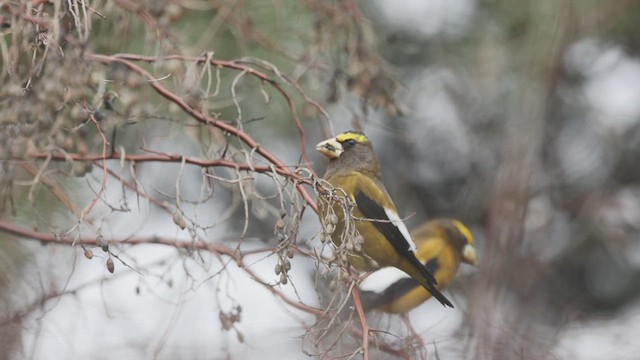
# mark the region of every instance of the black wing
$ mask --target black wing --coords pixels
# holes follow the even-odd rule
[[[360,293],[364,310],[367,312],[382,306],[382,305],[389,304],[399,299],[414,289],[422,286],[418,281],[410,277],[398,280],[386,289],[382,293],[378,293],[370,291],[365,291],[361,290]]]
[[[439,262],[437,257],[436,257],[427,261],[424,265],[425,268],[433,274],[434,273],[441,267],[440,262]]]
[[[372,291],[360,290],[360,293],[363,307],[366,312],[380,307],[386,304],[390,304],[398,300],[416,288],[422,286],[416,279],[409,277],[403,278],[395,282],[388,287],[381,293],[374,292]],[[437,258],[432,258],[425,265],[430,272],[435,273],[440,268],[440,264]]]
[[[364,217],[372,220],[373,225],[382,233],[400,255],[411,262],[420,272],[426,279],[426,284],[422,284],[430,293],[444,305],[454,307],[451,303],[435,286],[437,282],[429,270],[416,257],[414,252],[410,249],[409,244],[403,235],[395,224],[391,222],[386,213],[385,209],[361,191],[355,193],[355,202]]]
[[[435,284],[437,283],[433,276],[416,257],[414,252],[410,248],[409,244],[407,240],[395,224],[391,222],[386,213],[385,209],[361,191],[355,195],[355,201],[364,218],[371,219],[373,224],[385,237],[391,244],[396,251],[403,257],[409,260],[429,281]]]

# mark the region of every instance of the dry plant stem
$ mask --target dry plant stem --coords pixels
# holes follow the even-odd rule
[[[312,308],[293,300],[289,298],[280,291],[261,279],[249,268],[243,268],[253,279],[266,287],[270,291],[282,299],[286,303],[300,310],[311,313],[316,316],[326,316],[325,312],[318,309]],[[133,185],[111,170],[107,168],[107,172],[121,182],[127,187],[133,190],[154,204],[171,213],[171,209],[167,208],[162,202],[155,199],[140,191]],[[15,234],[28,237],[37,233],[30,232],[25,229],[21,230],[16,227],[11,232]],[[230,248],[217,248],[216,252],[225,254],[235,258],[236,252]],[[268,252],[273,250],[270,247],[265,249],[252,251],[243,253],[243,255],[249,255],[261,252]],[[152,238],[147,243],[158,243],[163,244],[160,239]],[[119,154],[113,154],[110,157],[122,158]],[[83,239],[82,243],[91,245],[91,242]],[[195,248],[201,248],[195,244],[189,242],[190,245],[194,245]],[[42,237],[34,239],[42,241]],[[127,241],[119,243],[132,243]],[[178,243],[172,242],[172,246]],[[104,159],[92,159],[95,160],[105,160]],[[6,231],[11,228],[4,228]],[[69,200],[69,205],[73,205]],[[225,249],[221,253],[220,249]],[[4,227],[0,224],[0,228]],[[29,165],[27,162],[25,165]]]
[[[88,206],[82,211],[79,221],[82,222],[84,219],[90,212],[93,208],[104,192],[106,188],[107,175],[107,171],[106,162],[103,162],[102,167],[103,171],[103,175],[102,182],[100,190],[92,200]],[[107,141],[105,136],[98,122],[93,115],[90,115],[90,118],[97,128],[102,140],[102,155],[106,157],[107,151]]]
[[[170,162],[181,163],[184,158],[185,163],[202,167],[225,167],[234,169],[252,171],[262,173],[271,173],[275,172],[297,183],[298,189],[301,193],[307,204],[316,210],[315,202],[308,193],[302,186],[302,184],[312,184],[309,180],[304,178],[292,171],[284,165],[281,167],[274,167],[267,165],[256,165],[236,162],[228,160],[208,160],[175,154],[168,154],[155,152],[152,154],[125,154],[117,152],[105,155],[93,154],[82,155],[73,153],[56,153],[34,152],[29,155],[30,158],[37,159],[45,159],[50,156],[52,160],[61,161],[65,161],[70,159],[76,161],[96,161],[109,160],[126,161],[138,163],[147,162]]]
[[[420,345],[423,348],[427,347],[426,346],[422,337],[415,329],[412,323],[408,314],[409,313],[404,313],[400,315],[402,320],[410,333],[412,338],[416,340]]]
[[[274,165],[277,171],[281,172],[290,178],[296,178],[295,173],[277,157],[254,140],[250,135],[234,126],[214,118],[208,116],[190,106],[177,95],[162,85],[147,70],[128,60],[115,55],[109,56],[94,54],[90,54],[86,56],[92,60],[108,64],[116,62],[126,65],[129,69],[147,78],[149,85],[160,95],[182,108],[186,113],[199,122],[216,127],[238,138],[239,139],[269,162]],[[315,202],[301,183],[295,183],[296,187],[307,203],[314,211],[318,211]],[[254,69],[246,68],[247,73],[255,73]],[[249,165],[249,170],[253,170],[253,165]],[[230,62],[229,66],[233,65],[238,66]],[[306,169],[312,172],[312,170]],[[273,82],[273,80],[268,81]]]
[[[131,237],[118,242],[118,244],[138,245],[145,244],[156,244],[176,247],[186,249],[195,249],[208,251],[228,256],[244,271],[255,281],[262,285],[273,294],[279,298],[285,303],[290,306],[301,311],[320,317],[328,316],[325,311],[309,306],[290,298],[281,291],[274,287],[266,281],[262,279],[251,269],[243,265],[242,259],[245,254],[240,254],[235,250],[221,244],[211,243],[207,243],[203,241],[177,241],[169,239],[157,237]],[[4,232],[28,239],[40,241],[44,244],[57,244],[70,245],[74,242],[73,238],[66,236],[57,236],[53,234],[46,234],[27,229],[5,221],[0,221],[0,230]],[[363,329],[362,335],[365,354],[363,358],[368,360],[369,330],[359,296],[356,289],[354,288],[354,299]],[[404,358],[409,358],[406,352],[396,349],[385,343],[376,343],[376,346],[383,352]],[[97,245],[97,238],[82,238],[82,245]],[[65,295],[60,293],[59,296]]]
[[[56,182],[49,178],[46,174],[42,174],[38,180],[45,185],[62,204],[72,212],[75,216],[80,217],[81,211],[73,202],[69,197]],[[22,161],[17,164],[30,173],[35,177],[37,173],[37,171],[34,166],[30,162]],[[86,219],[85,221],[92,224],[92,219]]]
[[[357,287],[353,287],[352,291],[352,295],[354,300],[354,304],[362,327],[362,335],[363,357],[364,360],[369,360],[369,329],[366,317],[362,305],[359,292]]]
[[[409,360],[415,358],[410,352],[405,349],[400,348],[396,348],[392,345],[386,342],[380,340],[375,337],[371,339],[372,346],[376,349],[395,356],[400,358]],[[351,326],[350,330],[352,334],[355,338],[361,338],[364,336],[360,329],[355,326]],[[377,330],[369,330],[374,332]]]
[[[195,57],[176,55],[160,57],[156,57],[131,54],[116,54],[111,57],[116,57],[119,59],[134,61],[140,61],[152,63],[162,61],[177,60],[200,63],[208,62],[212,65],[219,67],[233,69],[256,77],[268,83],[276,89],[285,99],[288,105],[291,110],[293,119],[300,137],[300,147],[303,163],[310,164],[306,151],[305,133],[295,105],[291,96],[286,91],[281,84],[266,74],[251,67],[243,64],[237,61],[232,61],[216,60],[209,56]],[[309,103],[320,108],[314,101]],[[300,88],[296,87],[302,94],[306,97]],[[308,169],[315,175],[312,168]],[[250,146],[249,142],[244,141]],[[230,132],[237,136],[235,133],[230,131]],[[102,56],[100,55],[92,55],[95,56]],[[229,131],[223,128],[224,131]],[[238,132],[243,132],[237,129]]]
[[[145,244],[159,244],[178,248],[204,250],[213,253],[225,255],[229,257],[254,280],[263,285],[286,303],[299,310],[318,316],[322,316],[325,313],[321,310],[305,305],[300,302],[290,299],[283,293],[271,285],[266,281],[257,276],[257,274],[243,265],[243,255],[233,249],[218,243],[208,243],[200,240],[192,241],[177,241],[170,239],[158,237],[135,237],[135,236],[116,242],[119,244],[138,245]],[[10,234],[28,239],[39,241],[44,244],[54,244],[73,245],[76,239],[66,236],[60,236],[38,232],[18,226],[12,223],[6,221],[0,220],[0,230]],[[97,246],[99,241],[109,243],[108,241],[100,240],[96,237],[89,238],[85,237],[78,241],[84,245],[90,245]]]
[[[107,279],[87,281],[72,288],[65,287],[63,290],[52,291],[44,294],[37,300],[25,306],[20,310],[13,314],[0,319],[0,325],[3,325],[14,322],[19,322],[27,315],[38,309],[44,309],[44,306],[48,301],[56,299],[66,295],[75,295],[84,289],[94,285],[99,282],[103,282],[112,281],[118,278],[129,275],[127,272],[119,272],[113,274]],[[156,263],[160,263],[166,260],[164,258]]]
[[[126,11],[136,14],[148,25],[164,36],[168,36],[171,37],[171,35],[167,30],[160,27],[154,17],[146,10],[146,6],[140,6],[140,4],[136,2],[128,0],[114,0],[114,4],[115,3]]]
[[[279,290],[265,281],[259,278],[255,272],[249,268],[244,267],[243,269],[256,281],[263,285],[267,289],[277,296],[289,305],[290,305],[299,310],[307,312],[319,317],[327,315],[323,310],[307,306],[297,301],[292,300]]]
[[[118,174],[112,170],[107,168],[108,174],[112,176],[126,187],[135,192],[140,196],[146,199],[151,203],[167,212],[172,213],[172,209],[169,208],[164,202],[150,196],[145,192],[140,189],[135,185],[131,183]]]

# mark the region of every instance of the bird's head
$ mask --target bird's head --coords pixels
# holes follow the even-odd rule
[[[379,161],[377,156],[368,137],[363,132],[351,130],[340,134],[333,138],[328,139],[317,144],[316,149],[330,160],[327,172],[368,170],[374,173],[379,173],[380,169]]]
[[[430,222],[432,226],[437,226],[437,228],[444,232],[444,238],[455,248],[459,251],[462,261],[463,262],[475,266],[479,266],[479,261],[474,244],[474,238],[470,230],[459,220],[446,218],[439,218],[441,219],[436,219]]]
[[[462,261],[468,264],[475,266],[479,266],[479,260],[477,256],[476,250],[474,246],[474,239],[472,234],[470,230],[461,222],[457,220],[452,220],[451,223],[454,229],[455,235],[458,239],[462,246]]]

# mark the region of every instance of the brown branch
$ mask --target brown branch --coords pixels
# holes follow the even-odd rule
[[[241,63],[247,61],[232,61],[218,60],[208,56],[194,57],[175,55],[160,57],[148,56],[133,54],[116,54],[111,57],[125,60],[134,61],[140,61],[152,63],[162,61],[178,60],[198,63],[201,64],[207,62],[215,66],[237,70],[254,76],[261,80],[266,82],[273,86],[284,98],[292,112],[292,116],[299,134],[300,140],[300,146],[302,157],[304,163],[310,163],[306,151],[306,141],[303,127],[296,108],[292,98],[286,91],[281,84],[268,75],[252,67]],[[228,131],[237,136],[237,134],[224,128],[223,130]],[[312,173],[314,169],[308,168]],[[237,129],[236,130],[239,134],[241,131]],[[241,136],[241,140],[246,141]],[[251,146],[248,141],[247,144]]]
[[[33,159],[43,160],[50,156],[52,160],[61,161],[66,161],[70,159],[76,161],[92,161],[112,160],[136,162],[182,162],[184,157],[184,163],[204,167],[224,167],[261,173],[271,173],[275,172],[289,179],[296,184],[298,190],[307,204],[315,211],[317,211],[317,207],[315,202],[307,191],[302,186],[302,184],[313,185],[310,180],[299,175],[282,163],[280,167],[274,167],[266,165],[256,165],[231,161],[222,159],[216,160],[208,160],[192,157],[186,157],[182,155],[162,153],[144,154],[125,154],[117,152],[109,154],[89,154],[83,155],[75,153],[66,153],[54,152],[50,153],[44,152],[34,152],[27,155]]]
[[[90,54],[86,56],[92,60],[108,64],[115,63],[120,63],[128,67],[135,72],[145,77],[149,80],[148,84],[159,94],[177,105],[182,109],[190,116],[199,122],[207,125],[216,127],[223,131],[235,136],[260,155],[275,166],[276,170],[280,171],[290,177],[295,177],[295,173],[276,156],[263,147],[248,134],[234,126],[215,118],[212,118],[193,108],[184,101],[179,96],[172,92],[157,81],[147,70],[136,64],[124,58],[117,55],[109,56],[94,54]],[[300,182],[294,185],[310,207],[317,211],[316,204],[307,191]],[[242,70],[251,73],[257,73],[254,69],[248,67]],[[241,66],[230,62],[224,62],[230,67],[236,67]],[[274,83],[273,79],[268,81]],[[306,169],[312,172],[311,168]]]
[[[140,245],[143,244],[156,244],[172,246],[178,248],[189,249],[206,250],[231,257],[239,261],[238,255],[235,249],[230,248],[218,243],[208,243],[200,240],[178,241],[170,239],[158,237],[143,237],[135,236],[124,239],[120,241],[108,241],[102,238],[97,237],[82,237],[78,240],[68,236],[62,236],[34,231],[0,219],[0,230],[10,234],[32,240],[37,240],[44,244],[52,244],[71,245],[78,242],[84,245],[100,246],[105,243],[114,244]]]
[[[5,8],[9,14],[14,15],[12,16],[18,17],[26,21],[43,27],[48,29],[52,27],[53,22],[50,18],[46,18],[38,16],[33,16],[28,14],[23,6],[20,6],[20,9],[18,9],[18,6],[7,5]]]
[[[357,286],[352,288],[352,295],[354,300],[354,304],[361,324],[362,331],[363,360],[369,360],[369,329],[364,310],[362,305],[358,288]]]
[[[135,236],[124,239],[120,241],[108,241],[95,237],[82,237],[80,241],[68,236],[61,236],[34,231],[0,219],[0,231],[27,239],[39,241],[44,244],[51,244],[72,245],[75,243],[97,246],[104,244],[124,244],[131,245],[156,244],[175,247],[180,249],[201,250],[228,256],[255,281],[262,285],[268,290],[285,302],[299,310],[318,316],[324,316],[325,314],[322,310],[308,306],[298,301],[293,300],[288,297],[281,291],[273,287],[266,281],[262,279],[252,270],[244,265],[243,260],[243,255],[236,250],[219,243],[210,243],[199,240],[177,241],[173,239],[151,236],[153,237],[143,237]]]
[[[248,268],[244,267],[243,269],[256,281],[262,285],[268,290],[289,305],[293,306],[295,308],[312,314],[316,316],[321,317],[326,316],[326,312],[320,309],[314,308],[297,301],[295,301],[286,296],[283,292],[276,288],[270,285],[266,281],[262,280],[256,275],[254,271]]]
[[[323,310],[309,306],[299,301],[290,298],[280,290],[274,287],[264,280],[249,267],[244,266],[242,258],[245,254],[240,253],[236,250],[219,243],[210,243],[199,240],[177,241],[173,239],[158,237],[139,237],[134,236],[120,241],[106,241],[97,237],[84,237],[80,240],[74,240],[83,245],[97,246],[104,243],[113,244],[141,245],[146,244],[155,244],[169,246],[182,249],[202,250],[230,257],[252,279],[290,306],[318,317],[335,316]],[[73,245],[74,238],[67,236],[60,236],[34,231],[0,219],[0,231],[29,240],[35,240],[45,244]],[[368,359],[368,345],[371,341],[380,351],[407,358],[406,352],[395,348],[386,343],[368,338],[368,329],[363,312],[360,319],[365,331],[355,336],[362,336],[365,353],[364,359]],[[77,289],[71,292],[60,292],[54,293],[45,300],[47,300],[77,291]],[[356,298],[355,302],[357,306],[359,302]],[[36,307],[29,307],[32,311]]]

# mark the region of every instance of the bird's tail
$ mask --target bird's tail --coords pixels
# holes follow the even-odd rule
[[[422,266],[418,268],[414,267],[409,267],[408,269],[402,268],[401,269],[410,275],[415,279],[435,298],[444,306],[454,308],[453,304],[450,301],[447,297],[445,297],[432,281],[430,281],[433,277],[426,267]],[[422,273],[426,273],[430,276],[427,276]]]

